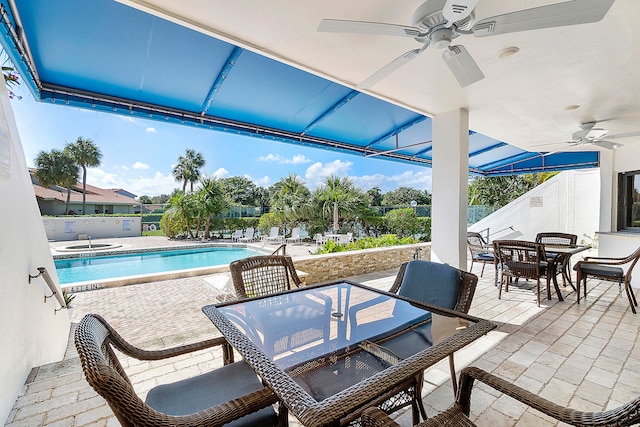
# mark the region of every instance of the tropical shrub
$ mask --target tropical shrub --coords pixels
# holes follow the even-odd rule
[[[387,213],[386,217],[386,221],[389,232],[393,234],[396,234],[401,237],[412,236],[418,234],[419,226],[419,222],[417,219],[415,212],[412,208],[405,208],[401,209],[396,209]]]
[[[160,220],[160,228],[164,235],[169,238],[175,238],[187,233],[186,229],[185,224],[182,219],[177,216],[170,216],[164,215]]]
[[[268,233],[271,227],[278,226],[279,228],[282,224],[282,221],[279,215],[270,211],[269,213],[263,214],[260,218],[258,224],[258,228],[264,233]]]
[[[419,243],[414,237],[407,237],[401,238],[394,234],[388,234],[380,237],[366,237],[347,244],[339,244],[331,240],[319,248],[314,254],[323,254],[332,253],[355,250],[366,249],[381,247],[402,245]]]

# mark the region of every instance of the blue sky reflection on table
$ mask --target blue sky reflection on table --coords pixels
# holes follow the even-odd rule
[[[401,186],[410,186],[418,189],[431,191],[431,169],[402,163],[289,144],[177,125],[35,101],[25,86],[18,86],[15,92],[23,99],[13,99],[12,104],[28,167],[33,167],[35,158],[39,152],[60,149],[80,136],[92,139],[99,147],[103,155],[101,167],[88,169],[88,184],[104,188],[122,188],[139,196],[169,194],[176,188],[182,188],[171,174],[179,156],[189,147],[203,154],[206,164],[201,172],[223,178],[233,176],[245,176],[261,186],[267,187],[290,173],[295,173],[304,179],[312,190],[329,175],[348,176],[361,188],[367,190],[375,186],[386,192]]]

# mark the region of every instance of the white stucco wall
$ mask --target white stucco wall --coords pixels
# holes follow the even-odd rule
[[[0,191],[5,202],[0,205],[0,217],[3,225],[0,243],[0,270],[2,274],[0,282],[0,362],[0,425],[4,423],[32,368],[62,359],[66,347],[70,324],[66,309],[54,314],[54,309],[59,307],[53,297],[44,302],[44,296],[51,293],[41,277],[28,284],[28,274],[37,274],[37,267],[45,267],[57,283],[57,277],[42,221],[27,169],[23,150],[18,134],[6,89],[3,83],[0,90]]]
[[[598,168],[589,170],[567,171],[560,173],[496,212],[469,227],[469,231],[476,231],[480,232],[488,228],[491,234],[490,240],[504,239],[533,240],[538,232],[564,232],[578,235],[578,242],[583,240],[587,243],[595,236],[599,226],[600,176]]]
[[[122,237],[132,237],[141,236],[141,219],[139,216],[133,217],[116,217],[107,216],[103,217],[43,217],[42,222],[45,228],[48,240],[63,241],[85,239],[89,236],[95,239],[99,238]]]

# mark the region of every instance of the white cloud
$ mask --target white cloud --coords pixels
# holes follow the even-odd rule
[[[138,161],[139,162],[134,163],[132,167],[134,169],[144,170],[149,169],[150,166],[149,165]]]
[[[268,175],[261,178],[254,178],[248,174],[244,174],[243,176],[248,179],[258,186],[267,187],[271,184],[271,180]]]
[[[212,175],[217,178],[219,179],[223,178],[227,178],[231,175],[230,174],[225,168],[220,168],[215,171],[214,171]]]
[[[147,133],[156,133],[156,129],[153,127],[147,127],[146,130]]]
[[[352,176],[355,185],[365,190],[378,186],[382,192],[387,192],[401,186],[406,186],[415,188],[421,190],[427,190],[431,193],[432,181],[431,169],[428,169],[423,172],[406,171],[400,174],[393,175],[389,176],[380,174],[357,176]]]
[[[102,188],[122,188],[139,196],[144,195],[154,196],[162,194],[171,194],[174,188],[181,188],[181,184],[176,181],[172,174],[165,175],[160,172],[156,172],[152,177],[130,177],[125,173],[123,174],[109,173],[101,169],[93,168],[87,169],[87,183]]]
[[[134,118],[134,117],[122,115],[118,115],[119,118],[123,121],[133,123],[137,123],[137,122]]]
[[[307,168],[305,172],[305,178],[307,179],[309,188],[315,188],[325,180],[325,178],[331,175],[335,175],[339,177],[346,176],[353,163],[349,161],[335,160],[335,161],[325,164],[317,162]]]
[[[264,162],[275,162],[283,164],[300,164],[309,163],[312,161],[305,156],[301,154],[294,155],[292,158],[287,158],[282,156],[278,154],[268,154],[267,156],[263,156],[258,158],[259,161]]]

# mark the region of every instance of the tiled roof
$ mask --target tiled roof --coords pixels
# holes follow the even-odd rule
[[[128,205],[136,205],[140,203],[134,198],[128,197],[122,194],[123,189],[104,189],[87,184],[86,187],[86,202],[93,204]],[[36,198],[44,200],[58,200],[66,203],[67,193],[66,189],[59,187],[45,188],[40,185],[34,175],[35,169],[29,169]],[[78,182],[71,192],[71,202],[82,202],[82,183]]]

